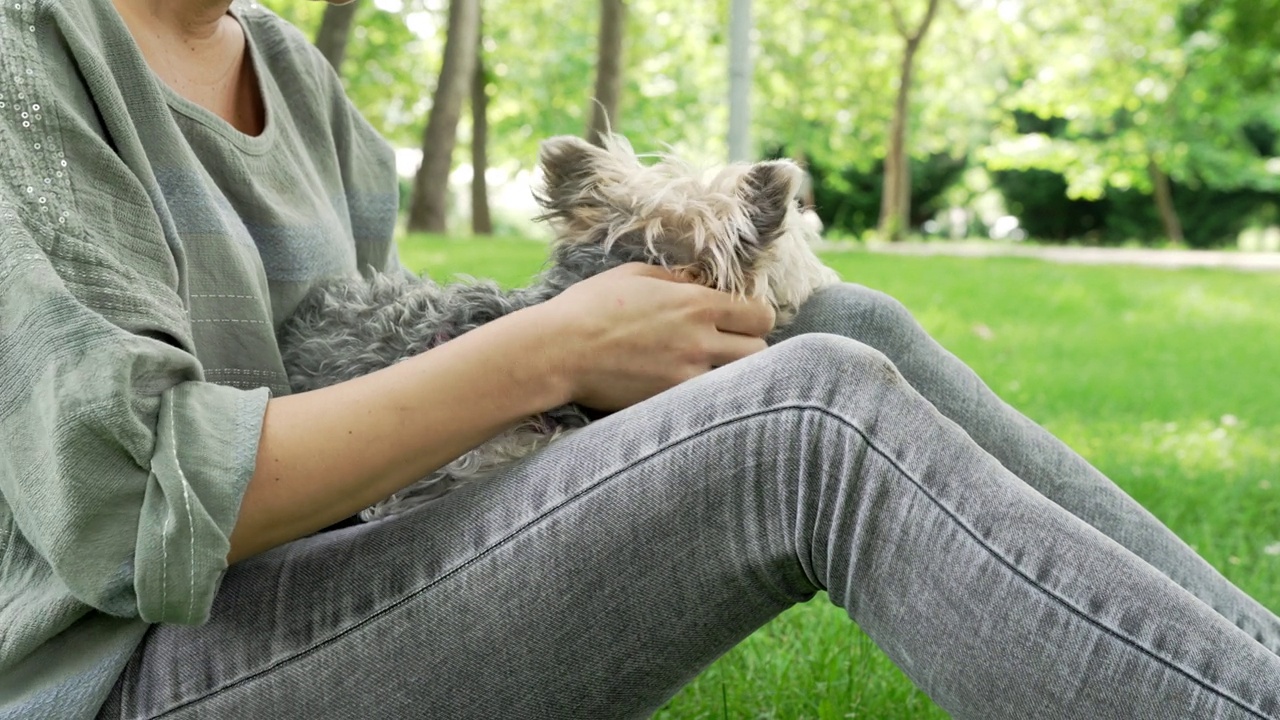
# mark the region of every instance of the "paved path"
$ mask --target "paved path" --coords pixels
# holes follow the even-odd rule
[[[1054,262],[1084,264],[1138,265],[1171,269],[1202,267],[1264,272],[1280,272],[1280,253],[1256,253],[1194,250],[1164,250],[1129,248],[1101,248],[1030,246],[991,242],[957,242],[935,241],[937,242],[871,243],[866,245],[834,242],[824,242],[817,248],[834,250],[856,248],[877,253],[911,255],[941,255],[963,257],[1011,256],[1036,258]]]

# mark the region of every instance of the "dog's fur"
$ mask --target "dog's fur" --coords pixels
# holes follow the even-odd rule
[[[506,314],[548,300],[576,282],[627,262],[641,261],[685,273],[701,284],[741,296],[767,299],[783,325],[816,288],[840,281],[809,249],[812,232],[803,221],[795,198],[803,174],[788,160],[731,165],[707,176],[671,156],[661,156],[656,164],[643,165],[624,138],[612,134],[601,149],[571,136],[544,142],[539,159],[545,182],[536,196],[556,234],[547,268],[531,287],[507,291],[490,282],[443,285],[402,276],[376,275],[368,280],[338,280],[324,283],[307,296],[281,329],[279,340],[291,388],[300,393],[360,376],[421,353]],[[493,475],[499,468],[590,422],[585,409],[569,405],[535,416],[360,514],[365,521],[394,514],[434,500],[461,484]]]

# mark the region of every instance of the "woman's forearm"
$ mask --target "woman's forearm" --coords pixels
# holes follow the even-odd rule
[[[232,563],[316,531],[349,516],[403,488],[481,444],[524,417],[567,403],[571,394],[557,354],[565,341],[549,327],[549,318],[535,307],[497,320],[419,356],[366,376],[314,391],[270,400],[265,417],[254,474],[247,489],[232,537],[228,561]]]
[[[412,359],[346,382],[268,402],[256,466],[231,537],[230,563],[320,530],[394,493],[481,444],[527,416],[571,402],[606,410],[622,409],[718,367],[764,349],[764,336],[773,329],[774,313],[764,301],[749,301],[682,281],[662,268],[632,262],[581,281],[548,301],[499,318]]]

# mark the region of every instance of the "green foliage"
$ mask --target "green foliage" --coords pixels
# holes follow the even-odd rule
[[[781,141],[828,165],[870,168],[882,155],[900,52],[882,1],[788,3],[774,0],[754,5],[760,46],[756,54],[755,132],[761,148]],[[588,117],[598,17],[598,4],[556,0],[486,0],[483,46],[490,73],[491,152],[495,162],[532,166],[539,140],[555,134],[582,134]],[[628,135],[639,150],[661,150],[667,145],[700,162],[723,158],[727,120],[726,36],[727,0],[694,4],[672,0],[635,0],[630,4],[623,100],[618,130]],[[380,131],[399,144],[416,146],[438,70],[443,19],[441,4],[412,0],[379,3],[363,0],[343,75],[350,95]],[[921,157],[942,152],[961,154],[980,139],[985,129],[974,125],[974,116],[990,119],[992,92],[971,90],[984,87],[975,79],[991,74],[973,63],[969,73],[950,82],[958,92],[937,95],[942,102],[916,107],[916,122],[928,125],[917,139]],[[318,26],[323,5],[305,0],[261,0],[311,35]],[[964,18],[942,15],[936,45],[959,44],[966,53],[984,44]],[[930,86],[953,73],[953,63],[942,53],[921,57],[920,84]],[[422,38],[406,26],[432,31]],[[400,6],[394,13],[378,6]]]
[[[883,160],[878,160],[866,171],[853,166],[837,170],[828,169],[821,161],[810,161],[809,167],[814,183],[814,201],[815,209],[827,229],[857,236],[876,227],[879,216],[882,191]],[[924,158],[910,159],[912,184],[911,203],[911,225],[918,226],[946,208],[945,193],[959,178],[967,166],[967,159],[938,154]]]
[[[1160,243],[1165,230],[1149,194],[1134,187],[1106,187],[1101,196],[1075,197],[1069,190],[1064,174],[1034,167],[1026,170],[1004,170],[993,173],[996,184],[1006,199],[1009,211],[1020,218],[1023,229],[1033,237],[1050,241],[1084,240],[1091,243],[1118,244],[1135,241]],[[1280,193],[1246,187],[1224,187],[1203,182],[1176,182],[1172,183],[1173,197],[1189,247],[1206,248],[1231,244],[1246,228],[1275,221]],[[1047,137],[1053,142],[1069,134],[1070,123],[1064,118],[1043,118],[1024,112],[1015,112],[1014,120],[1019,133]],[[1275,150],[1277,131],[1265,123],[1249,123],[1240,128],[1239,136],[1246,152],[1257,158],[1270,157]]]
[[[1072,198],[1099,199],[1109,190],[1151,192],[1146,166],[1153,161],[1173,179],[1193,187],[1277,189],[1280,180],[1242,130],[1249,124],[1275,126],[1275,83],[1262,82],[1258,71],[1275,60],[1231,41],[1231,33],[1239,34],[1237,11],[1245,5],[1256,11],[1261,5],[1250,2],[1155,0],[1078,0],[1067,3],[1045,1],[1027,5],[1025,49],[1028,58],[1011,76],[1017,89],[1004,101],[1008,109],[1064,121],[1054,133],[1022,131],[1019,112],[1009,114],[995,143],[983,153],[992,170],[1041,169],[1063,174]],[[1272,13],[1269,26],[1275,28],[1280,15]]]
[[[1023,226],[1053,238],[1085,236],[1103,242],[1160,236],[1162,230],[1141,200],[1151,198],[1150,162],[1168,175],[1192,245],[1228,242],[1240,228],[1266,218],[1280,185],[1275,135],[1280,129],[1280,0],[955,0],[943,6],[917,60],[909,146],[921,181],[915,190],[917,224],[938,207],[927,200],[942,197],[930,174],[948,158],[964,158],[997,174],[1011,207],[1023,209]],[[850,0],[844,2],[757,0],[753,133],[758,151],[780,146],[805,159],[831,184],[819,188],[819,209],[830,226],[854,231],[872,224],[902,48],[885,0]],[[486,0],[483,50],[489,71],[491,163],[507,170],[533,167],[539,141],[555,134],[582,134],[589,114],[599,4],[557,0]],[[717,162],[725,156],[728,0],[696,4],[672,0],[631,0],[619,127],[642,153],[670,148],[698,163]],[[441,0],[363,0],[343,73],[349,93],[377,128],[399,146],[417,146],[441,60],[444,4]],[[261,0],[311,34],[319,24],[324,4],[303,0]],[[920,15],[921,0],[899,0],[908,19]],[[1052,201],[1058,185],[1043,172],[1060,175],[1066,198]],[[1107,223],[1091,220],[1105,206]]]
[[[834,252],[824,258],[845,277],[888,292],[903,301],[936,339],[970,365],[996,393],[1067,442],[1170,527],[1235,584],[1273,610],[1280,610],[1280,558],[1273,549],[1280,540],[1280,385],[1274,382],[1274,358],[1280,355],[1280,315],[1272,309],[1280,290],[1280,275],[1200,270],[1175,272],[1145,268],[1068,266],[1028,260],[925,258]],[[821,597],[788,611],[716,662],[656,715],[662,720],[693,718],[945,718],[842,613]],[[413,236],[400,245],[407,265],[441,279],[458,272],[497,277],[509,286],[525,283],[544,261],[546,246],[518,239],[465,241]]]
[[[419,146],[439,68],[443,46],[445,9],[432,5],[428,7],[422,0],[397,0],[401,10],[394,12],[380,9],[374,0],[361,0],[342,73],[348,95],[370,123],[392,142],[402,146],[414,147]],[[311,0],[257,0],[296,26],[310,37],[314,37],[323,15],[324,3]],[[410,28],[435,28],[439,31],[422,37]]]
[[[1062,175],[1051,171],[1033,168],[1026,170],[1012,170],[993,173],[994,182],[1006,199],[1008,211],[1019,218],[1021,227],[1033,238],[1050,241],[1064,241],[1074,239],[1099,240],[1107,217],[1107,203],[1100,199],[1074,199],[1068,196],[1066,181]]]
[[[902,39],[896,34],[887,3],[880,0],[773,2],[755,4],[760,47],[756,57],[753,120],[761,149],[783,146],[826,168],[848,168],[864,172],[881,171],[902,59]],[[910,110],[911,152],[918,159],[941,156],[959,157],[982,145],[997,117],[995,104],[1001,88],[1000,68],[1008,51],[1001,26],[990,9],[943,7],[917,59],[914,101]],[[923,13],[924,2],[903,2],[910,23]]]
[[[1151,196],[1131,188],[1124,190],[1108,189],[1102,197],[1095,199],[1074,199],[1068,196],[1066,182],[1062,175],[1046,170],[1033,169],[995,172],[994,179],[1005,198],[1010,212],[1021,219],[1021,227],[1033,238],[1053,242],[1082,240],[1094,244],[1117,245],[1136,241],[1151,244],[1163,242],[1164,230]],[[1173,195],[1188,245],[1193,248],[1210,248],[1233,244],[1241,232],[1250,227],[1275,223],[1280,205],[1280,195],[1245,188],[1224,190],[1202,185],[1195,187],[1173,183]]]
[[[1176,182],[1173,187],[1173,197],[1181,219],[1188,247],[1209,248],[1234,244],[1241,231],[1257,225],[1275,223],[1275,211],[1280,205],[1280,195],[1246,188],[1222,189],[1207,186],[1191,187]],[[1150,197],[1132,190],[1112,191],[1107,193],[1106,239],[1116,243],[1134,240],[1153,242],[1163,237],[1163,229]]]

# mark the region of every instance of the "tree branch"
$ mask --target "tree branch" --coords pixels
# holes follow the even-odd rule
[[[909,39],[910,37],[903,15],[897,4],[896,0],[886,0],[889,6],[892,16],[894,24],[899,34],[904,38]]]
[[[919,43],[928,31],[935,17],[940,4],[939,0],[929,0],[925,16],[914,33],[907,38],[910,43]]]

